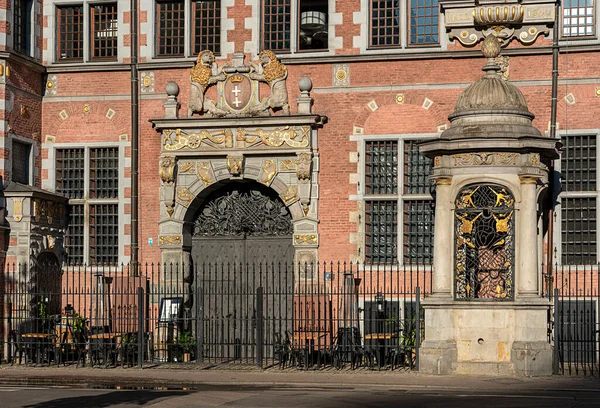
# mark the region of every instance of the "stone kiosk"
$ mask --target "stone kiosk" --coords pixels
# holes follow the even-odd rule
[[[165,118],[151,120],[162,140],[159,174],[161,179],[160,198],[159,244],[164,264],[184,265],[183,279],[171,284],[190,285],[179,289],[188,293],[184,300],[184,309],[193,314],[192,284],[203,262],[243,264],[266,262],[277,264],[309,263],[318,261],[318,182],[319,160],[317,146],[317,130],[326,123],[328,118],[311,113],[312,99],[309,93],[313,86],[309,78],[301,78],[299,82],[300,93],[296,114],[291,114],[286,86],[287,70],[269,50],[259,54],[259,62],[244,64],[244,54],[234,54],[231,67],[227,63],[217,68],[211,51],[202,51],[191,71],[191,90],[186,118],[179,118],[178,85],[172,82],[167,84],[168,99],[165,103]],[[217,99],[213,101],[204,94],[213,83],[217,88]],[[259,94],[261,82],[269,86],[270,93],[262,98]]]
[[[452,125],[437,139],[423,143],[419,149],[434,160],[433,178],[436,184],[436,196],[433,294],[424,300],[425,318],[425,339],[420,349],[420,371],[424,373],[552,375],[552,351],[547,339],[547,312],[550,302],[540,296],[541,273],[539,269],[541,240],[537,233],[541,217],[538,204],[547,184],[549,161],[558,157],[559,142],[544,136],[532,125],[533,116],[522,93],[502,77],[497,61],[501,40],[491,32],[482,43],[482,52],[489,59],[484,68],[485,75],[466,89],[459,97],[453,114],[448,117]]]

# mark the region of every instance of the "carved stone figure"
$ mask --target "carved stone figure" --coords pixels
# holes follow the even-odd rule
[[[199,53],[195,64],[191,71],[190,77],[191,81],[190,95],[188,107],[188,117],[192,117],[193,113],[199,113],[208,116],[220,117],[225,116],[227,112],[217,107],[214,101],[205,97],[205,93],[208,87],[220,81],[224,81],[226,77],[222,70],[229,65],[225,64],[219,68],[216,75],[213,75],[214,55],[211,50],[205,50]]]
[[[171,185],[174,181],[174,174],[175,158],[169,155],[165,155],[161,157],[160,162],[159,175],[164,184]]]
[[[289,115],[290,113],[286,83],[287,75],[288,75],[286,66],[279,62],[273,52],[269,50],[264,50],[259,55],[259,65],[249,61],[249,65],[253,71],[250,74],[250,78],[254,80],[267,83],[269,85],[271,93],[249,111],[251,115],[269,114],[269,109],[274,111],[281,109],[285,115]]]

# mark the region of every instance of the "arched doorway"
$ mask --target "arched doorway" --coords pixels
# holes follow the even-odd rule
[[[196,265],[207,264],[223,264],[293,263],[292,218],[286,206],[272,189],[255,182],[234,182],[225,185],[208,196],[200,208],[194,223],[192,237],[192,260]]]
[[[260,364],[264,358],[269,359],[274,348],[270,345],[277,332],[281,334],[291,329],[292,312],[293,268],[292,218],[288,209],[273,190],[256,182],[230,182],[207,196],[198,211],[192,230],[192,260],[195,272],[192,290],[197,300],[193,314],[198,317],[196,325],[199,357],[206,362],[248,361],[253,360]]]

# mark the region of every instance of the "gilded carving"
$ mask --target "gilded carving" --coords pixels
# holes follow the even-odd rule
[[[313,234],[297,234],[295,235],[294,236],[294,245],[316,245],[317,243],[317,236]]]
[[[20,222],[22,220],[23,214],[23,199],[19,199],[15,198],[14,200],[13,213],[13,217],[15,221]]]
[[[282,201],[283,200],[286,205],[289,205],[295,201],[298,200],[297,191],[298,193],[298,186],[294,185],[289,187],[281,194]]]
[[[249,131],[242,128],[238,128],[236,138],[237,140],[252,144],[258,142],[259,140],[266,145],[272,147],[281,147],[284,143],[291,147],[297,148],[304,147],[308,147],[309,143],[309,138],[310,126],[295,127],[285,126],[282,128],[276,128],[271,131],[265,131],[261,129],[257,129],[253,131]]]
[[[195,162],[180,162],[178,165],[179,173],[185,174],[186,173],[193,173],[194,171],[195,166]]]
[[[182,205],[186,207],[188,207],[193,199],[194,199],[194,195],[186,188],[182,188],[178,190],[177,197],[177,202]]]
[[[227,164],[228,170],[231,175],[236,177],[241,176],[241,175],[243,171],[243,156],[227,156]]]
[[[267,83],[270,88],[270,95],[262,99],[262,101],[247,112],[251,115],[269,114],[271,110],[282,110],[284,115],[290,115],[290,110],[288,100],[288,94],[286,86],[286,81],[288,74],[286,66],[280,62],[272,51],[268,50],[264,50],[259,55],[259,64],[251,62],[248,64],[251,70],[250,79]]]
[[[235,135],[236,140],[250,144],[261,143],[270,147],[279,147],[285,144],[294,148],[301,148],[309,146],[310,138],[310,126],[303,126],[295,127],[285,126],[281,128],[276,128],[270,131],[261,129],[249,130],[238,128]],[[165,151],[176,151],[186,148],[193,149],[197,149],[208,141],[217,146],[228,148],[232,148],[234,135],[232,129],[226,129],[210,132],[203,130],[196,132],[187,132],[180,129],[167,129],[163,131],[163,146]]]
[[[181,236],[171,235],[161,235],[159,238],[159,245],[161,245],[176,246],[181,245]]]
[[[474,153],[456,154],[451,157],[454,159],[454,166],[458,167],[463,166],[493,165],[515,165],[519,154],[517,153],[489,153],[483,152],[481,153]]]
[[[296,174],[298,179],[301,183],[306,184],[310,179],[311,159],[311,155],[308,153],[300,153],[296,162]]]
[[[214,132],[211,133],[205,130],[201,130],[198,134],[194,132],[188,133],[179,129],[169,129],[163,131],[164,138],[163,139],[164,150],[171,151],[179,150],[184,148],[197,149],[205,140],[209,140],[217,145],[222,144],[226,141],[226,134],[231,131],[227,129]]]
[[[196,63],[190,72],[190,78],[191,84],[188,108],[188,117],[192,117],[193,113],[199,113],[208,116],[220,117],[225,116],[227,112],[217,107],[214,101],[205,97],[205,93],[207,88],[216,83],[225,80],[226,76],[222,69],[229,65],[225,64],[217,70],[217,74],[213,76],[213,67],[215,64],[214,54],[209,50],[203,50],[198,55]]]
[[[210,162],[198,162],[197,167],[197,173],[199,178],[203,181],[205,186],[206,186],[213,183],[214,182],[214,178],[212,174],[212,171]]]
[[[529,155],[530,163],[534,166],[538,166],[540,163],[540,157],[539,153],[530,153]]]
[[[265,160],[262,168],[260,177],[259,181],[264,184],[269,185],[277,172],[277,166],[275,160]]]
[[[279,165],[280,163],[280,171],[291,171],[296,170],[296,160],[294,159],[286,159],[284,160],[280,160]]]
[[[47,249],[49,249],[51,250],[55,248],[56,237],[55,237],[51,235],[47,235],[46,237],[47,241]]]
[[[171,185],[174,181],[174,177],[175,157],[168,155],[163,155],[160,160],[160,164],[159,175],[164,184]]]
[[[441,158],[440,156],[436,156],[434,159],[434,167],[440,167],[441,165]]]

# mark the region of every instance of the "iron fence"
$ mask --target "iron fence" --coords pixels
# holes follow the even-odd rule
[[[553,300],[548,316],[549,324],[548,328],[549,340],[554,347],[554,374],[600,376],[600,323],[598,309],[600,305],[600,265],[556,265],[553,271],[545,276],[545,295]]]
[[[349,368],[365,367],[376,369],[416,368],[417,352],[424,329],[421,297],[432,292],[432,271],[429,265],[373,265],[332,262],[315,264],[197,264],[193,265],[147,264],[133,270],[128,264],[119,267],[99,266],[6,265],[0,276],[2,360],[10,364],[120,366],[186,363],[207,366],[233,364],[288,368],[317,369],[322,367]]]

